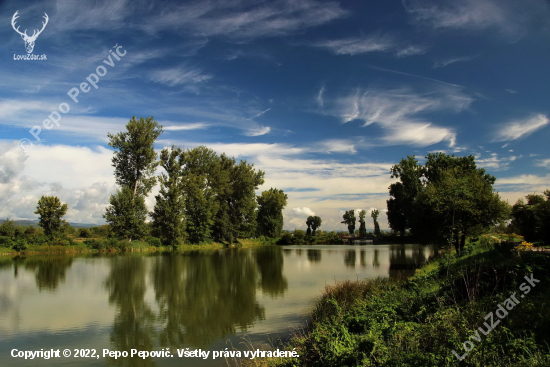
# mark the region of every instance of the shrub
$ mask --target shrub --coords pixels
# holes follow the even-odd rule
[[[14,242],[10,237],[6,236],[0,236],[0,247],[4,247],[9,248],[13,246],[14,244]]]
[[[81,228],[78,233],[78,237],[83,238],[91,238],[92,236],[92,234],[89,229],[85,228]]]
[[[24,251],[28,248],[27,245],[28,245],[25,239],[18,238],[12,247],[13,250],[20,252],[20,251]]]
[[[151,246],[158,247],[162,246],[162,242],[159,238],[151,236],[147,238],[146,242]]]

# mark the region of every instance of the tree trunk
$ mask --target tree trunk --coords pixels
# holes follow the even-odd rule
[[[465,233],[463,232],[460,239],[460,252],[462,252],[465,246],[465,242],[466,238]]]

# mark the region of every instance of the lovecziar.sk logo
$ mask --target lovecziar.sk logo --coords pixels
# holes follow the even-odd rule
[[[38,30],[36,28],[31,36],[27,35],[27,29],[23,32],[19,31],[20,26],[16,26],[16,20],[19,18],[18,11],[16,11],[12,18],[11,22],[12,28],[19,34],[20,34],[25,43],[25,47],[28,55],[14,55],[14,60],[47,60],[46,55],[33,55],[32,53],[34,49],[35,42],[38,37],[43,31],[48,23],[49,19],[48,15],[45,12],[43,17],[45,20],[42,24],[42,29]]]

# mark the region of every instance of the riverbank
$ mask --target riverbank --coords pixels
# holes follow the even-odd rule
[[[515,250],[517,244],[496,242],[487,236],[466,246],[466,254],[458,258],[454,253],[441,256],[416,271],[416,275],[408,279],[379,279],[341,283],[334,286],[328,286],[311,313],[311,322],[307,330],[297,332],[284,348],[298,351],[300,358],[253,360],[255,366],[503,366],[550,366],[550,256],[544,253]]]
[[[113,241],[109,242],[103,239],[91,239],[79,241],[72,241],[71,244],[63,245],[56,244],[34,245],[28,245],[26,249],[22,251],[17,251],[12,248],[0,247],[0,255],[14,256],[19,255],[63,254],[92,253],[142,252],[173,252],[182,253],[190,251],[223,249],[228,248],[245,248],[258,246],[271,245],[275,243],[277,239],[268,239],[259,238],[257,239],[239,239],[237,243],[231,245],[214,242],[203,243],[199,244],[183,244],[179,246],[174,250],[169,246],[156,246],[140,241]]]

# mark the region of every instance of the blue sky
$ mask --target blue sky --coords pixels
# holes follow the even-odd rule
[[[287,191],[290,200],[284,212],[286,229],[305,228],[305,218],[313,213],[323,218],[323,229],[345,230],[340,217],[347,209],[385,209],[390,167],[408,154],[422,157],[431,152],[476,156],[478,164],[497,177],[496,189],[512,204],[525,194],[550,188],[549,112],[550,78],[550,3],[542,0],[511,1],[507,0],[301,1],[172,1],[0,1],[0,217],[35,219],[33,212],[40,195],[55,195],[70,205],[67,220],[100,224],[109,195],[115,188],[106,133],[122,131],[131,116],[154,116],[166,129],[156,146],[159,150],[174,143],[187,149],[201,144],[250,162],[266,172],[266,183],[260,190],[276,187]],[[19,31],[41,29],[45,12],[50,20],[36,40],[33,55],[48,55],[43,61],[13,60],[18,55],[27,55],[24,42],[10,24],[17,10]],[[89,92],[79,92],[77,104],[66,93],[79,86],[102,64],[107,72]],[[50,129],[44,128],[43,121],[64,102],[71,109]],[[103,63],[118,44],[124,56],[108,65]],[[29,139],[34,145],[25,153],[17,147],[20,139]],[[40,126],[39,142],[28,132],[34,126]],[[151,208],[154,202],[154,191],[146,201]],[[382,215],[382,229],[387,227],[386,217]]]

